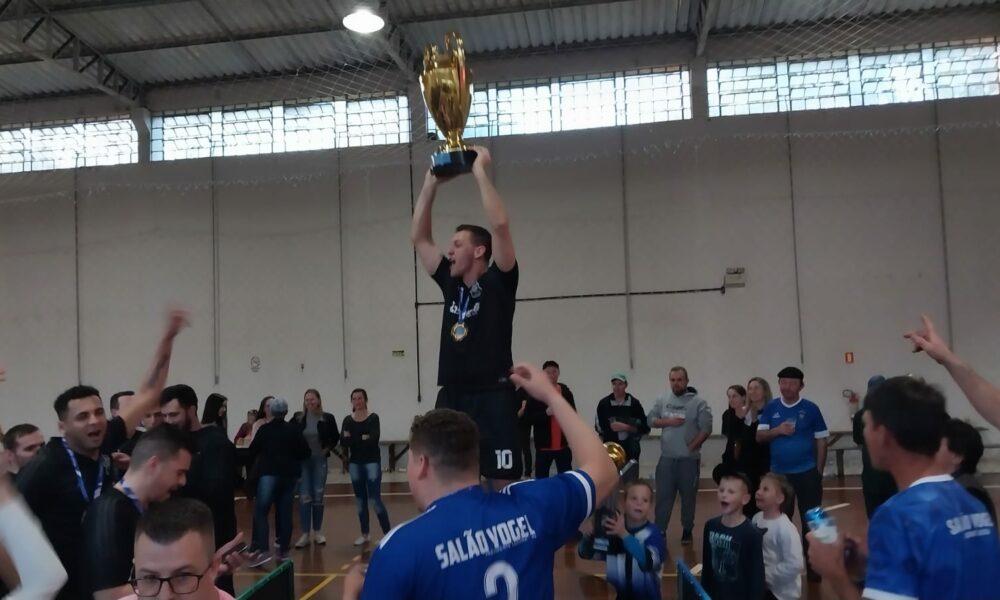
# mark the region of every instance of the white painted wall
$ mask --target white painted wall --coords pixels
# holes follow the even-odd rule
[[[848,427],[842,388],[861,389],[871,373],[919,373],[944,382],[945,372],[921,356],[910,355],[899,334],[927,310],[947,332],[949,296],[956,347],[989,376],[1000,381],[997,265],[1000,191],[991,154],[1000,142],[998,128],[960,126],[993,119],[1000,102],[994,98],[877,108],[719,119],[491,140],[498,187],[507,198],[522,271],[520,297],[624,293],[627,267],[633,292],[718,287],[727,266],[746,267],[749,286],[720,293],[633,296],[631,369],[626,300],[621,296],[519,303],[515,319],[514,355],[533,361],[557,359],[588,420],[615,370],[630,372],[633,392],[648,406],[665,389],[666,368],[679,363],[689,368],[693,383],[721,414],[726,386],[803,361],[808,396],[820,404],[834,430]],[[137,383],[151,356],[164,308],[175,301],[193,310],[195,326],[180,337],[170,381],[191,383],[202,397],[217,390],[231,397],[231,431],[264,394],[286,394],[295,407],[307,386],[322,390],[327,409],[343,417],[351,387],[367,387],[387,440],[405,438],[411,418],[434,405],[440,306],[413,306],[439,300],[438,290],[422,269],[415,274],[408,234],[412,187],[418,192],[432,144],[416,143],[410,148],[334,151],[205,160],[6,176],[0,182],[0,363],[9,369],[9,382],[0,388],[2,424],[31,421],[54,433],[51,400],[80,376],[107,394]],[[467,176],[443,187],[435,209],[435,236],[443,245],[460,222],[484,222],[474,182]],[[947,384],[954,414],[973,416],[966,402]],[[261,357],[261,372],[250,371],[250,357]],[[855,352],[856,365],[843,364],[847,351]],[[79,356],[77,352],[77,292],[79,296]]]

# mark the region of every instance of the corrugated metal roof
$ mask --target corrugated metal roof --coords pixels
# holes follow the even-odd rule
[[[111,60],[123,70],[144,83],[165,82],[175,82],[222,77],[233,77],[251,73],[257,68],[237,46],[228,43],[174,48],[115,55]]]
[[[718,0],[719,6],[715,21],[711,25],[714,30],[725,30],[763,27],[823,20],[902,13],[909,11],[950,8],[990,4],[995,4],[995,0]]]
[[[216,33],[219,28],[197,2],[181,2],[164,5],[151,5],[133,8],[67,14],[59,17],[59,21],[88,44],[100,49],[139,44],[143,45],[180,38],[192,38],[203,37]]]
[[[688,32],[691,0],[630,0],[616,3],[593,4],[550,10],[540,10],[452,20],[420,22],[405,26],[408,40],[420,46],[430,43],[442,43],[443,37],[448,31],[461,31],[469,52],[493,52],[541,47],[555,45],[595,42],[644,36],[669,35]]]
[[[72,12],[59,16],[60,21],[91,45],[104,51],[139,46],[142,50],[114,53],[108,58],[141,84],[158,84],[315,68],[344,72],[345,63],[390,62],[380,38],[339,31],[338,19],[359,3],[371,0],[183,0],[161,4],[143,2],[136,6]],[[612,0],[569,5],[563,0],[552,0],[559,8],[549,8],[548,0],[391,0],[388,10],[389,22],[398,24],[409,45],[418,52],[428,43],[441,43],[446,31],[462,31],[469,52],[516,52],[527,49],[677,35],[691,35],[696,28],[700,0]],[[813,21],[989,4],[1000,5],[1000,0],[717,0],[718,11],[710,24],[713,31],[727,31]],[[0,94],[7,98],[42,93],[56,93],[84,89],[79,79],[38,61],[0,66]],[[0,23],[0,62],[27,60],[11,40],[16,34],[10,23]],[[250,39],[232,43],[225,40],[229,34]]]
[[[85,91],[89,89],[87,85],[82,79],[67,72],[54,63],[40,62],[3,66],[0,70],[0,93],[6,98],[12,98],[45,94],[55,94]]]

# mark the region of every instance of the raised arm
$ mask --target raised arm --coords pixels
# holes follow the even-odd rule
[[[508,272],[512,270],[517,262],[506,208],[502,198],[491,180],[488,169],[492,163],[491,154],[487,148],[475,145],[474,149],[478,154],[473,166],[473,173],[477,181],[480,191],[484,210],[488,219],[493,239],[492,245],[494,262],[501,271]]]
[[[178,310],[171,310],[168,316],[166,328],[156,350],[152,364],[139,389],[132,400],[120,411],[119,415],[124,422],[129,436],[133,434],[141,419],[147,414],[154,411],[160,401],[160,395],[164,387],[168,374],[174,340],[181,330],[189,325],[189,316],[186,311]]]
[[[411,239],[417,255],[426,270],[432,274],[437,270],[442,257],[442,253],[433,240],[432,231],[432,219],[431,214],[439,180],[428,169],[422,189],[414,207],[414,213],[410,231]]]
[[[922,315],[922,329],[906,333],[905,337],[914,343],[914,352],[922,351],[945,367],[979,414],[995,427],[1000,428],[1000,389],[981,376],[954,353],[936,331],[934,324],[926,315]]]
[[[600,439],[596,434],[561,395],[560,390],[551,383],[544,372],[536,366],[520,362],[512,370],[511,381],[516,385],[524,388],[530,396],[542,402],[551,409],[553,415],[562,429],[579,469],[587,474],[593,482],[596,490],[596,502],[602,502],[613,491],[618,481],[618,472],[609,457]]]

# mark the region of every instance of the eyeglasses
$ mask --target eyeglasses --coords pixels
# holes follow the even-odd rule
[[[167,583],[174,594],[183,595],[192,593],[198,590],[201,581],[211,568],[211,564],[200,574],[183,573],[169,577],[162,578],[149,575],[141,578],[133,578],[128,581],[138,597],[152,597],[159,596],[163,583]],[[134,568],[132,573],[134,577]]]

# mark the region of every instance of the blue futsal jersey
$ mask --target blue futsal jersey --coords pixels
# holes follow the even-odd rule
[[[875,600],[995,600],[1000,597],[995,574],[1000,565],[1000,542],[996,526],[981,502],[972,496],[948,475],[922,478],[895,495],[875,512],[868,531],[869,554],[864,598]]]
[[[511,484],[498,493],[485,491],[478,485],[455,492],[436,501],[422,514],[390,531],[373,554],[366,574],[362,600],[499,600],[515,599],[550,600],[554,597],[553,584],[554,553],[570,539],[594,508],[595,488],[590,476],[580,471],[570,471],[554,477]]]

